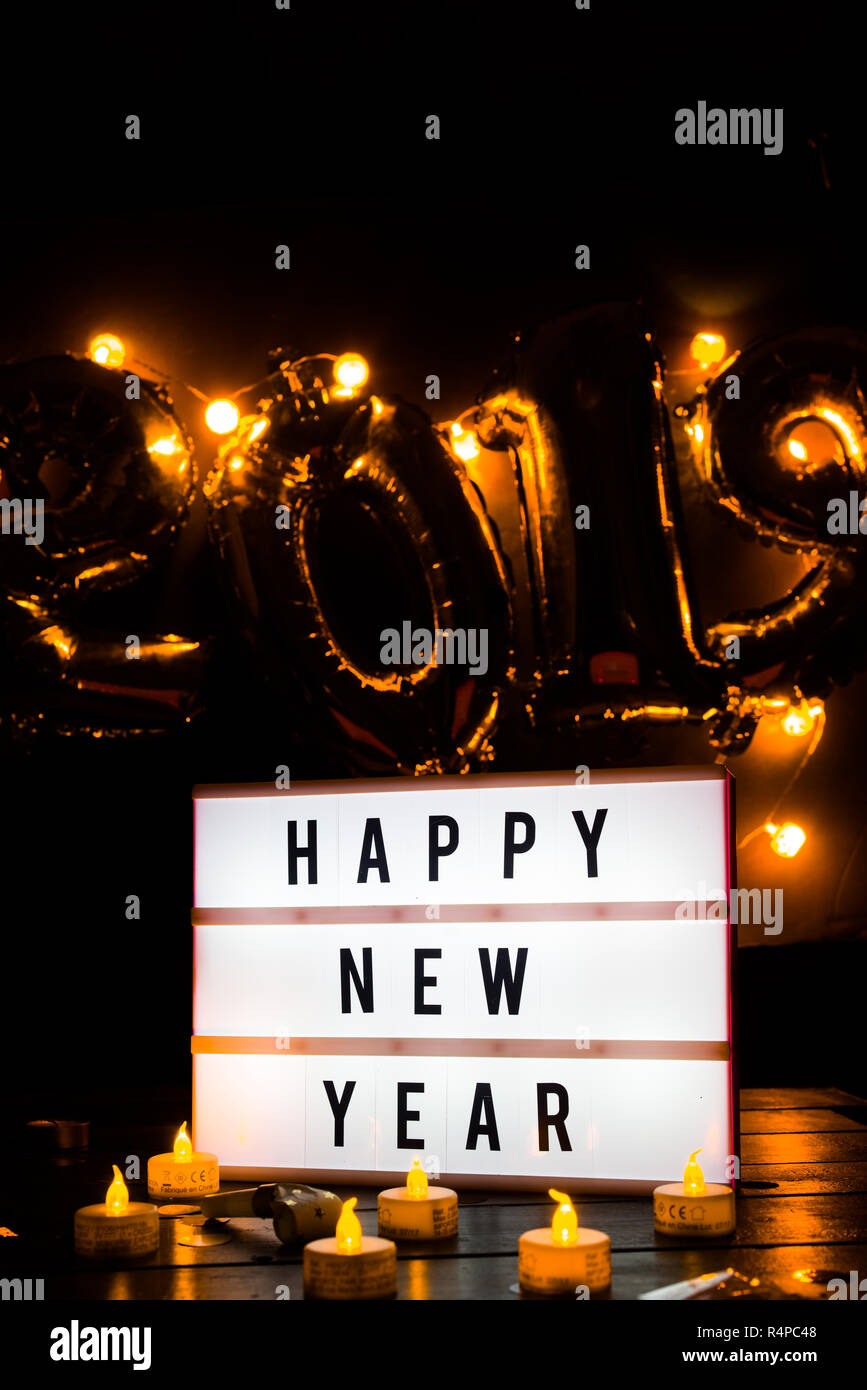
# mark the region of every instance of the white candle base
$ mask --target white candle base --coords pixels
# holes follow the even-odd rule
[[[148,1195],[157,1198],[181,1197],[192,1198],[214,1194],[219,1191],[220,1177],[217,1156],[210,1153],[194,1153],[189,1161],[178,1161],[172,1153],[154,1155],[148,1159],[147,1174]]]
[[[574,1296],[577,1286],[585,1286],[591,1293],[602,1292],[610,1286],[611,1276],[610,1238],[607,1234],[588,1228],[578,1228],[578,1245],[568,1246],[554,1243],[550,1226],[527,1231],[519,1237],[519,1283],[522,1291],[549,1296]]]
[[[363,1235],[361,1250],[352,1255],[338,1253],[336,1237],[327,1237],[307,1243],[303,1252],[303,1281],[305,1298],[335,1300],[370,1300],[394,1297],[397,1292],[397,1274],[396,1247],[392,1241]]]
[[[686,1195],[683,1183],[672,1183],[656,1187],[653,1196],[654,1228],[658,1233],[676,1237],[704,1237],[709,1238],[733,1234],[736,1228],[735,1198],[732,1188],[718,1184],[706,1183],[706,1191],[702,1196]]]
[[[159,1248],[159,1218],[156,1207],[147,1203],[130,1202],[125,1212],[118,1215],[108,1215],[104,1203],[83,1207],[74,1213],[74,1241],[76,1253],[89,1258],[136,1257],[151,1253]]]
[[[429,1187],[422,1198],[411,1197],[406,1187],[383,1190],[378,1196],[378,1229],[380,1235],[395,1240],[436,1240],[452,1237],[458,1233],[458,1201],[456,1192],[447,1188]]]

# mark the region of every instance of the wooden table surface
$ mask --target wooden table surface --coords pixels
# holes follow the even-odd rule
[[[834,1089],[743,1090],[741,1094],[741,1180],[736,1237],[712,1242],[672,1241],[654,1234],[650,1198],[580,1198],[583,1223],[610,1233],[612,1246],[611,1300],[631,1300],[656,1287],[729,1266],[761,1281],[760,1291],[770,1297],[827,1298],[827,1279],[867,1269],[867,1102]],[[75,1206],[99,1199],[106,1186],[102,1149],[124,1154],[137,1151],[127,1130],[121,1139],[102,1131],[93,1137],[100,1143],[82,1164],[42,1170],[42,1225],[27,1229],[24,1211],[0,1212],[0,1225],[10,1225],[25,1239],[0,1241],[2,1273],[44,1277],[46,1300],[86,1299],[219,1300],[274,1300],[283,1285],[292,1300],[303,1298],[300,1250],[277,1244],[270,1221],[232,1218],[230,1243],[201,1248],[178,1244],[178,1219],[161,1220],[161,1251],[143,1260],[90,1267],[73,1254],[70,1217]],[[411,1300],[507,1300],[517,1298],[517,1243],[520,1232],[547,1222],[552,1204],[546,1194],[473,1191],[460,1194],[460,1234],[451,1241],[399,1247],[399,1298]],[[358,1211],[365,1234],[376,1233],[376,1189],[358,1190]],[[167,1128],[133,1135],[143,1154],[166,1148]],[[141,1199],[145,1192],[130,1182],[131,1198]],[[803,1271],[816,1272],[810,1283]]]

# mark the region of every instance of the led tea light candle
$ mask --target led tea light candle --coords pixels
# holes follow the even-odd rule
[[[683,1182],[662,1185],[656,1188],[653,1195],[654,1227],[658,1233],[670,1236],[715,1237],[734,1233],[736,1225],[734,1193],[732,1188],[724,1185],[706,1183],[696,1156],[703,1150],[699,1149],[690,1155],[684,1171]]]
[[[88,1147],[89,1141],[89,1122],[69,1120],[35,1120],[27,1123],[26,1130],[31,1146],[42,1151],[80,1149]]]
[[[427,1174],[416,1156],[408,1173],[406,1187],[383,1190],[377,1197],[379,1234],[392,1239],[415,1240],[442,1239],[456,1235],[458,1230],[458,1201],[456,1192],[447,1188],[429,1186]]]
[[[551,1226],[527,1231],[519,1237],[519,1283],[522,1291],[551,1296],[575,1295],[576,1286],[585,1285],[592,1294],[609,1288],[611,1277],[610,1237],[606,1234],[590,1228],[579,1228],[576,1212],[568,1195],[551,1188],[548,1193],[558,1204]]]
[[[117,1165],[113,1165],[114,1178],[107,1191],[104,1203],[84,1207],[77,1210],[74,1217],[74,1241],[76,1253],[83,1256],[101,1258],[120,1256],[133,1257],[149,1254],[159,1248],[159,1217],[155,1206],[148,1203],[130,1202],[128,1190]]]
[[[344,1202],[337,1223],[335,1236],[314,1240],[305,1246],[303,1254],[303,1282],[305,1298],[340,1300],[363,1299],[382,1299],[395,1296],[397,1291],[396,1246],[391,1240],[363,1235],[360,1223],[354,1211],[358,1199],[354,1197]]]
[[[186,1131],[186,1120],[174,1140],[173,1153],[153,1155],[148,1161],[147,1175],[148,1195],[161,1198],[172,1197],[190,1198],[212,1194],[219,1190],[220,1180],[218,1160],[215,1154],[195,1152]]]

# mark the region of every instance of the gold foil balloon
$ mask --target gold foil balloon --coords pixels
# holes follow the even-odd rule
[[[755,689],[764,690],[770,678],[785,691],[821,695],[865,665],[865,619],[867,615],[867,576],[859,512],[867,491],[867,407],[863,393],[867,383],[867,336],[842,327],[818,327],[760,340],[728,360],[684,412],[695,464],[705,489],[742,534],[802,555],[811,563],[807,573],[791,590],[758,609],[736,614],[710,631],[711,649],[717,654],[734,633],[740,643],[739,668]]]
[[[376,370],[356,352],[303,356],[278,349],[254,412],[241,416],[235,402],[210,403],[216,462],[204,485],[210,527],[228,583],[232,626],[247,643],[251,682],[261,681],[304,742],[356,770],[463,771],[492,758],[495,729],[513,729],[530,766],[573,757],[582,764],[633,758],[647,728],[690,723],[703,728],[714,748],[745,749],[761,717],[800,710],[867,663],[867,590],[859,514],[867,489],[867,337],[837,328],[792,332],[725,356],[720,335],[703,335],[698,361],[713,372],[689,406],[678,407],[702,489],[743,533],[806,556],[810,569],[789,593],[707,627],[693,582],[660,353],[640,308],[612,302],[566,315],[515,341],[509,357],[459,419],[438,424],[398,397],[372,392]],[[117,592],[136,593],[186,523],[195,487],[193,450],[165,390],[130,374],[106,345],[98,361],[63,355],[0,368],[0,496],[10,531],[0,552],[7,717],[92,733],[147,731],[186,721],[200,708],[211,645],[176,633],[139,633],[133,662],[110,605]]]
[[[193,449],[165,391],[127,371],[66,354],[0,367],[0,493],[10,517],[22,524],[0,548],[6,719],[16,729],[43,727],[90,734],[144,732],[186,720],[195,708],[207,653],[200,643],[171,633],[157,635],[140,630],[131,604],[111,608],[111,595],[135,585],[169,549],[187,518],[195,489]]]
[[[511,462],[520,526],[509,555],[513,572],[526,574],[526,602],[516,599],[523,628],[532,630],[534,642],[523,645],[514,680],[536,735],[580,744],[582,761],[633,756],[648,725],[700,721],[729,679],[706,645],[690,573],[677,476],[669,435],[660,355],[641,310],[630,304],[606,304],[564,316],[526,335],[480,397],[478,408],[468,417],[484,449],[505,454]]]
[[[4,547],[0,570],[4,586],[30,592],[83,595],[131,581],[145,569],[187,516],[196,485],[192,448],[165,392],[123,370],[114,370],[67,355],[0,367],[0,466],[5,497],[40,500],[44,508],[45,534],[42,546]],[[139,399],[129,399],[127,392],[139,390]]]
[[[359,767],[459,770],[486,753],[509,660],[510,604],[507,574],[494,531],[463,465],[449,455],[425,414],[394,397],[334,395],[331,359],[305,359],[284,367],[264,384],[261,412],[245,419],[220,451],[218,463],[206,483],[212,530],[230,572],[239,610],[272,675],[287,690],[304,690],[310,724],[326,742],[338,743]],[[484,659],[453,636],[436,645],[436,633],[467,634],[484,632]]]

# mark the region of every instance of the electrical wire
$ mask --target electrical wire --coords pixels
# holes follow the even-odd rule
[[[806,765],[818,746],[824,731],[826,715],[823,707],[818,715],[815,728],[811,739],[797,767],[771,809],[759,826],[747,834],[737,845],[738,850],[742,849],[755,838],[766,830],[767,824],[773,824],[777,811],[789,794],[801,775]]]

